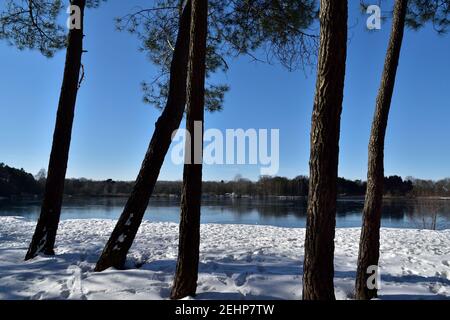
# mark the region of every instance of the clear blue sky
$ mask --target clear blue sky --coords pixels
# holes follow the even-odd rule
[[[150,3],[142,0],[123,1],[111,0],[98,9],[89,11],[86,16],[85,47],[89,52],[84,56],[86,78],[79,93],[67,177],[133,180],[137,174],[159,113],[155,108],[142,102],[141,81],[151,79],[157,71],[139,50],[139,41],[132,35],[115,31],[113,18],[130,12],[136,4]],[[428,27],[418,32],[408,31],[405,36],[390,118],[385,151],[385,166],[386,174],[436,179],[450,176],[450,80],[450,36],[438,36]],[[308,175],[309,133],[315,81],[315,70],[288,72],[279,66],[254,63],[245,58],[230,61],[231,68],[226,76],[219,76],[231,86],[222,112],[206,115],[205,128],[231,129],[236,128],[280,128],[280,176]],[[64,63],[64,52],[60,52],[52,59],[43,58],[38,52],[19,51],[3,42],[0,46],[0,162],[34,173],[47,166]],[[353,179],[366,179],[367,147],[372,117],[390,29],[390,21],[384,24],[381,31],[368,32],[356,1],[350,1],[350,25],[345,98],[343,107],[339,175]],[[259,166],[205,166],[204,180],[232,179],[238,174],[251,179],[258,179]],[[168,156],[159,179],[180,181],[183,167],[173,165]],[[382,10],[390,10],[389,3]]]

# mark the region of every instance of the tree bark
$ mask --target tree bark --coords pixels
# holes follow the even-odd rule
[[[375,115],[373,120],[369,145],[368,175],[366,196],[363,214],[363,224],[361,233],[358,262],[356,281],[356,299],[365,300],[377,297],[377,288],[371,289],[367,286],[368,277],[372,274],[367,274],[369,266],[378,266],[379,257],[381,213],[382,206],[384,171],[384,153],[385,135],[388,122],[388,118],[395,82],[403,38],[408,1],[406,0],[396,0],[394,9],[392,29],[389,44],[387,51],[381,83],[376,103]]]
[[[206,50],[208,0],[192,0],[192,13],[190,35],[191,41],[188,74],[188,94],[186,127],[191,136],[191,141],[186,140],[186,150],[190,149],[191,158],[184,166],[181,206],[181,218],[179,232],[179,242],[178,259],[173,288],[171,294],[173,300],[195,295],[197,286],[200,239],[200,219],[202,188],[202,161],[205,90]]]
[[[102,271],[110,267],[121,269],[125,263],[127,254],[133,242],[144,215],[163,163],[170,146],[173,132],[179,128],[185,110],[186,100],[187,69],[189,53],[189,38],[191,7],[191,1],[188,0],[182,12],[177,39],[171,65],[168,99],[164,110],[155,125],[155,130],[150,143],[132,192],[118,221],[96,265],[95,271]]]
[[[312,118],[310,168],[310,180],[308,201],[303,284],[303,300],[331,300],[335,299],[333,282],[334,270],[333,260],[334,256],[334,244],[339,148],[340,124],[343,96],[347,48],[347,26],[348,12],[347,1],[321,0],[320,15],[320,45],[315,100]]]
[[[81,13],[81,29],[72,29],[69,31],[63,80],[60,95],[55,126],[46,182],[44,196],[38,221],[34,234],[25,258],[27,260],[34,258],[37,254],[42,253],[48,255],[54,255],[54,248],[57,231],[60,218],[63,195],[64,191],[64,185],[69,153],[74,115],[80,75],[82,52],[83,54],[83,25],[85,4],[85,0],[76,0],[71,4],[79,6]]]

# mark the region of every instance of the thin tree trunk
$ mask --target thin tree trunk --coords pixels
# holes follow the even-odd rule
[[[342,108],[347,48],[347,26],[348,12],[347,1],[321,0],[320,15],[321,28],[320,33],[320,46],[315,100],[312,118],[310,168],[310,181],[308,202],[303,285],[303,300],[330,300],[335,299],[333,282],[334,270],[333,260],[334,256],[334,243],[339,149],[340,119]]]
[[[384,152],[385,136],[389,113],[400,55],[403,38],[408,1],[406,0],[396,0],[391,34],[388,48],[380,87],[376,103],[376,108],[372,126],[369,148],[368,175],[366,195],[363,216],[363,224],[361,233],[358,262],[356,281],[356,299],[364,300],[377,297],[377,288],[369,289],[367,284],[368,278],[372,275],[367,273],[370,266],[378,266],[379,256],[379,245],[383,189],[384,171]]]
[[[64,191],[64,185],[69,153],[74,115],[80,75],[82,52],[83,54],[83,25],[85,4],[85,0],[77,0],[72,3],[81,9],[81,29],[72,29],[69,31],[65,65],[63,79],[59,101],[51,151],[48,169],[48,174],[45,187],[44,197],[38,222],[31,242],[25,258],[27,260],[34,258],[37,254],[42,253],[48,255],[54,255],[54,248],[57,231],[60,218],[63,195]]]
[[[110,267],[121,269],[125,263],[127,254],[133,242],[144,215],[157,180],[163,163],[170,146],[173,132],[179,128],[186,105],[186,96],[187,68],[189,52],[189,38],[191,7],[191,1],[188,0],[184,8],[180,21],[179,29],[170,71],[170,80],[168,98],[165,108],[155,125],[155,130],[150,143],[132,192],[118,221],[96,265],[95,271],[102,271]]]
[[[191,136],[191,141],[186,140],[186,150],[190,149],[191,161],[184,165],[182,196],[181,205],[181,218],[179,232],[179,242],[178,259],[174,283],[171,295],[172,300],[195,295],[197,286],[200,238],[200,220],[202,185],[202,159],[205,83],[207,27],[207,16],[208,0],[192,0],[192,14],[190,35],[191,39],[188,78],[188,94],[186,127]]]

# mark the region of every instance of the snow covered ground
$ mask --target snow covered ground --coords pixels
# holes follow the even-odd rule
[[[23,260],[35,223],[16,217],[0,217],[0,299],[168,299],[176,261],[178,225],[173,223],[154,223],[144,222],[129,255],[127,270],[121,271],[111,269],[101,273],[93,273],[93,267],[116,221],[111,220],[70,220],[61,222],[57,243],[57,255],[51,258],[41,257],[29,262]],[[197,299],[301,299],[303,248],[305,230],[262,226],[234,225],[202,225],[201,260]],[[450,230],[436,231],[397,229],[382,229],[381,259],[382,287],[380,293],[380,299],[450,299]],[[351,299],[356,266],[359,229],[338,229],[336,233],[335,274],[336,295],[338,299]]]

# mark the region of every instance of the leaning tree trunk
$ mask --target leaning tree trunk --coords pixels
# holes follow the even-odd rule
[[[356,299],[364,300],[377,297],[377,288],[372,284],[369,289],[368,280],[372,274],[367,270],[371,266],[378,268],[379,254],[379,246],[382,203],[384,172],[384,150],[385,136],[389,113],[393,92],[404,32],[408,1],[406,0],[396,0],[394,11],[393,24],[383,72],[381,84],[377,98],[375,114],[373,120],[369,145],[368,177],[366,195],[363,216],[363,224],[361,233],[358,262],[356,281]]]
[[[189,38],[191,7],[190,0],[188,0],[182,12],[177,39],[171,65],[168,99],[164,110],[155,125],[155,129],[150,143],[132,192],[118,221],[96,265],[95,271],[102,271],[110,267],[123,268],[127,254],[133,242],[144,215],[163,163],[170,146],[173,132],[178,129],[183,116],[186,100],[187,67],[189,54]]]
[[[195,295],[197,286],[200,238],[200,218],[202,187],[202,158],[204,107],[205,83],[206,55],[207,23],[207,14],[208,0],[192,0],[192,13],[190,35],[191,40],[188,72],[187,103],[187,112],[186,127],[192,138],[186,140],[186,149],[191,156],[184,165],[183,182],[181,205],[181,218],[179,232],[179,242],[178,259],[173,288],[171,294],[173,300]]]
[[[320,15],[320,46],[315,100],[312,118],[310,168],[310,181],[308,202],[303,285],[303,300],[330,300],[335,299],[333,282],[334,270],[333,260],[334,256],[334,243],[339,149],[340,121],[342,107],[347,49],[347,22],[348,14],[347,1],[321,0]]]
[[[81,29],[72,29],[69,31],[64,74],[59,101],[48,170],[48,174],[46,182],[44,196],[40,214],[36,228],[25,259],[28,260],[34,258],[37,254],[42,253],[48,255],[54,255],[54,246],[60,217],[63,195],[65,178],[69,154],[73,121],[80,76],[81,62],[83,50],[83,25],[85,4],[85,0],[75,0],[72,5],[77,5],[80,9],[81,17],[80,15]]]

